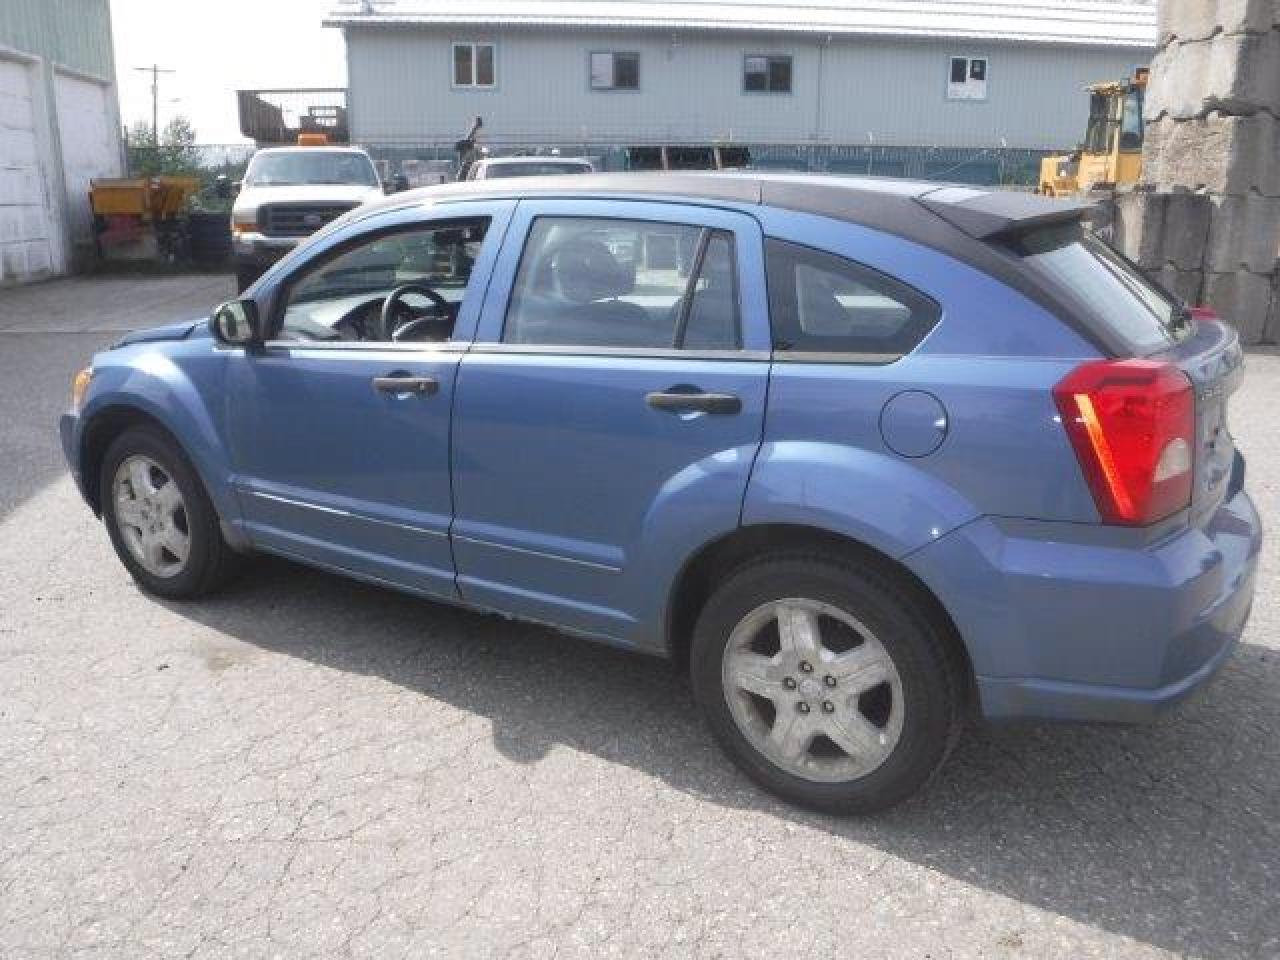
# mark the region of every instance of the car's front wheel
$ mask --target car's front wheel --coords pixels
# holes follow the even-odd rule
[[[196,599],[221,585],[233,570],[237,558],[222,536],[217,514],[196,472],[179,446],[161,430],[143,426],[128,429],[112,442],[105,453],[99,477],[99,495],[103,518],[117,555],[140,586],[158,596],[178,600]]]
[[[961,671],[944,630],[898,578],[874,564],[858,564],[824,556],[798,555],[767,558],[744,566],[728,576],[707,602],[696,626],[690,661],[695,694],[714,735],[739,767],[762,786],[795,803],[833,813],[867,813],[893,805],[919,789],[939,767],[962,727],[964,692]]]

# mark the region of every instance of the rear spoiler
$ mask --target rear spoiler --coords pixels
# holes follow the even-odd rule
[[[984,241],[1010,237],[1043,226],[1080,220],[1095,212],[1096,204],[1083,199],[1050,199],[1025,192],[980,190],[951,186],[936,189],[917,197],[917,202],[969,236]]]

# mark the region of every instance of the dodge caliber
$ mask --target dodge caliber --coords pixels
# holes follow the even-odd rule
[[[842,814],[874,811],[910,796],[937,770],[971,716],[1138,723],[1200,688],[1229,657],[1249,614],[1261,533],[1228,424],[1228,405],[1243,376],[1240,343],[1229,324],[1175,300],[1089,233],[1080,203],[935,184],[783,175],[588,175],[463,183],[396,195],[352,211],[307,240],[211,317],[129,335],[78,375],[60,436],[77,483],[134,580],[153,595],[183,601],[214,591],[247,552],[265,552],[433,599],[535,621],[681,664],[712,734],[746,775],[790,801]]]

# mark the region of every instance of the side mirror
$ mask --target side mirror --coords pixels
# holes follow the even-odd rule
[[[252,300],[243,299],[228,301],[216,307],[210,319],[210,327],[213,334],[218,341],[231,346],[245,346],[263,342],[264,336],[256,303]]]

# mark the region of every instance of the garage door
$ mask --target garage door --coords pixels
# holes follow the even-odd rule
[[[22,282],[51,274],[54,267],[55,234],[53,212],[44,177],[40,174],[36,130],[36,116],[32,94],[33,69],[24,63],[0,59],[0,283]]]
[[[91,179],[121,176],[119,142],[110,108],[108,88],[99,83],[59,73],[55,77],[55,98],[69,210],[68,220],[73,244],[91,243],[91,212],[88,198]]]

